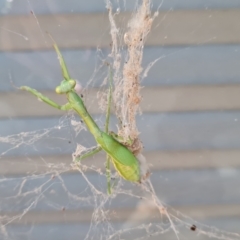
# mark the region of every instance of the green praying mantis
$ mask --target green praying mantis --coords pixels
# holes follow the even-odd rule
[[[93,155],[98,152],[102,150],[106,151],[107,157],[107,162],[106,167],[108,186],[108,193],[111,194],[111,186],[110,179],[111,181],[110,170],[110,162],[112,162],[115,168],[121,177],[128,181],[135,182],[141,182],[141,175],[140,164],[136,156],[128,149],[117,135],[109,131],[108,128],[110,116],[110,104],[112,96],[112,84],[110,80],[110,84],[108,98],[108,105],[106,117],[105,131],[101,130],[87,110],[82,99],[75,90],[76,81],[71,78],[62,55],[56,43],[54,43],[53,46],[58,56],[63,77],[64,78],[60,84],[55,90],[57,94],[66,94],[68,102],[64,105],[59,105],[53,101],[36,90],[27,86],[23,86],[19,89],[25,90],[36,96],[39,99],[51,106],[60,110],[73,110],[77,112],[84,122],[90,132],[94,137],[98,145],[90,151],[75,159],[75,161],[79,161],[83,159]]]

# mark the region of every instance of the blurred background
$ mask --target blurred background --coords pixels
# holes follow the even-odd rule
[[[96,96],[107,73],[107,69],[101,64],[110,52],[111,39],[109,34],[110,28],[104,1],[50,0],[0,0],[0,174],[0,239],[72,239],[119,239],[120,234],[110,237],[114,232],[137,224],[159,222],[159,226],[164,226],[164,220],[154,215],[155,210],[152,205],[123,194],[114,199],[106,206],[105,211],[112,211],[110,223],[113,230],[109,230],[109,225],[98,220],[91,214],[100,204],[97,197],[90,198],[91,188],[78,171],[71,170],[72,156],[78,142],[88,147],[95,145],[94,141],[86,130],[76,135],[77,130],[70,124],[75,116],[54,109],[38,101],[31,95],[15,88],[24,85],[35,88],[59,103],[65,103],[65,97],[56,95],[54,90],[62,78],[58,60],[46,31],[52,35],[62,52],[72,77],[80,81],[85,90],[84,97],[90,112],[102,127],[104,123],[104,113],[98,108]],[[219,232],[212,225],[222,231],[237,232],[228,239],[240,239],[240,76],[240,2],[236,0],[170,0],[160,1],[154,0],[152,8],[153,12],[159,10],[159,15],[155,20],[144,50],[143,67],[159,58],[142,82],[142,108],[143,114],[138,116],[138,126],[144,147],[144,154],[151,169],[151,179],[157,195],[161,201],[188,216],[198,229],[205,229],[198,222],[208,225],[206,236],[190,230],[188,225],[179,221],[180,239],[209,239],[212,233]],[[137,1],[120,1],[113,1],[113,9],[120,14],[116,16],[121,38]],[[91,183],[103,192],[106,191],[106,177],[90,170],[86,174]],[[90,166],[104,170],[104,153],[85,161]],[[140,235],[144,239],[176,239],[172,230],[155,236],[150,234]],[[123,239],[140,239],[138,235],[140,231],[130,232]],[[183,222],[187,219],[178,215]],[[112,129],[116,128],[113,120]]]

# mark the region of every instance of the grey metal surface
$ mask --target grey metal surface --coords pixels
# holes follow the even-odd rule
[[[35,167],[14,169],[10,174],[1,169],[0,182],[0,222],[1,226],[0,239],[8,240],[43,239],[48,240],[83,239],[90,233],[91,239],[104,239],[112,233],[118,231],[123,239],[133,239],[142,237],[146,239],[177,239],[172,230],[160,235],[153,234],[168,224],[161,216],[154,218],[156,211],[136,196],[142,192],[140,187],[122,180],[122,188],[133,192],[132,198],[127,194],[119,194],[116,198],[108,199],[105,205],[96,200],[89,184],[79,172],[72,170],[72,155],[78,142],[88,147],[95,145],[94,140],[86,130],[76,137],[68,115],[63,112],[62,117],[56,116],[17,117],[5,116],[0,119],[0,167],[16,168],[15,162],[24,159],[24,165],[28,163]],[[221,237],[221,230],[231,239],[240,239],[239,235],[229,234],[223,231],[239,232],[240,212],[240,171],[238,160],[240,156],[240,110],[236,104],[234,112],[229,106],[206,108],[207,103],[196,110],[188,108],[186,100],[184,108],[180,110],[176,107],[171,112],[148,112],[138,117],[138,126],[145,149],[149,156],[154,153],[154,162],[158,168],[152,167],[151,179],[157,195],[169,208],[173,207],[191,218],[186,217],[174,211],[174,214],[190,224],[196,223],[198,228],[207,231],[208,235],[198,235],[199,231],[191,232],[188,225],[176,222],[180,239],[195,239],[206,240],[216,233]],[[194,19],[194,14],[201,11],[192,28],[190,21],[187,29],[194,29],[187,34],[198,36],[202,23],[207,29],[207,38],[200,42],[193,40],[194,46],[189,45],[188,40],[179,38],[174,46],[163,47],[160,39],[144,49],[143,68],[159,57],[160,59],[152,68],[142,85],[146,87],[162,87],[162,91],[167,87],[196,87],[195,92],[199,85],[220,86],[226,85],[231,88],[240,83],[240,48],[239,39],[226,38],[222,43],[211,31],[220,15],[234,11],[234,17],[226,25],[237,19],[240,1],[213,1],[167,0],[153,2],[154,11],[161,5],[160,11],[167,16],[168,12],[176,11],[165,25],[159,31],[170,28],[172,19],[182,19],[186,10],[190,19]],[[55,52],[43,50],[31,40],[31,46],[35,51],[14,51],[14,46],[0,53],[0,100],[4,97],[1,92],[15,93],[11,81],[17,86],[26,85],[42,90],[53,90],[62,78]],[[71,14],[103,13],[105,6],[102,1],[92,1],[82,2],[73,0],[69,1],[19,1],[8,2],[2,1],[0,5],[2,28],[7,20],[12,21],[13,26],[19,15],[32,16],[31,11],[42,16],[41,20],[46,21],[45,16],[52,14],[68,14],[70,23],[76,18],[71,18]],[[99,87],[107,69],[103,68],[94,72],[101,61],[109,52],[104,47],[99,54],[95,49],[82,49],[77,45],[66,45],[63,53],[72,76],[80,81],[85,88],[90,78],[94,80],[89,87]],[[96,189],[106,192],[106,177],[104,173],[104,156],[100,154],[90,161],[95,171],[84,172]],[[153,228],[148,233],[141,231],[129,231],[125,234],[121,235],[121,231],[135,225],[131,219],[135,213],[144,224],[153,223]],[[157,153],[168,161],[175,156],[183,161],[184,156],[188,157],[188,161],[171,168],[171,163],[161,169]],[[93,209],[98,210],[99,205],[107,215],[109,210],[113,210],[110,220],[97,219],[92,214]],[[125,5],[115,0],[115,8],[130,10],[135,6],[135,1],[126,1]],[[104,126],[104,115],[93,115],[100,126]],[[29,26],[24,26],[23,31],[17,30],[14,35],[7,35],[5,31],[5,37],[17,37],[16,32],[24,35]],[[45,30],[39,29],[35,20],[33,28],[40,36]],[[215,9],[215,22],[207,21],[212,18],[210,9]],[[208,88],[208,98],[214,92],[213,96],[218,96],[215,91]],[[211,153],[215,156],[211,164],[198,163],[210,161]],[[5,164],[7,157],[14,159],[11,164]],[[143,212],[138,212],[141,204],[145,207]],[[220,228],[220,230],[205,226],[200,223]],[[210,43],[212,38],[216,38],[215,45]],[[114,120],[110,126],[116,131]],[[56,160],[52,162],[45,162],[52,157]],[[39,168],[45,170],[44,174],[38,172]],[[158,106],[157,100],[150,103]],[[20,215],[30,208],[25,216]],[[4,18],[5,14],[9,14],[10,18]],[[194,159],[187,165],[193,155]],[[202,155],[201,151],[209,151]],[[193,96],[189,101],[195,101]],[[101,173],[95,173],[99,168]],[[47,49],[45,42],[43,49]]]

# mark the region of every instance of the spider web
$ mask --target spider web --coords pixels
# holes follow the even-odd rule
[[[34,123],[30,130],[6,136],[5,131],[0,138],[1,146],[1,164],[4,168],[0,181],[0,213],[0,239],[7,239],[100,239],[240,239],[240,234],[225,231],[197,221],[166,204],[162,198],[161,193],[156,193],[155,189],[160,179],[154,180],[154,173],[145,181],[141,184],[133,184],[122,179],[112,170],[113,194],[107,195],[106,177],[104,166],[105,154],[101,153],[76,165],[71,160],[71,155],[79,155],[82,151],[89,150],[95,144],[84,125],[74,113],[69,112],[56,119],[32,119]],[[92,86],[97,78],[105,79],[98,94],[99,105],[103,112],[95,117],[97,123],[103,128],[105,120],[104,113],[106,109],[107,97],[108,73],[106,62],[112,66],[115,89],[113,96],[113,107],[116,118],[111,119],[111,128],[121,136],[126,139],[130,138],[135,140],[134,146],[131,150],[137,154],[142,153],[142,146],[135,118],[140,112],[139,104],[141,100],[140,91],[140,82],[146,75],[153,63],[144,70],[142,66],[143,51],[146,38],[151,29],[152,22],[157,15],[151,13],[151,2],[147,0],[137,2],[126,31],[119,28],[115,20],[122,8],[112,9],[112,3],[108,0],[106,4],[111,28],[112,47],[106,59],[101,50],[97,51],[98,59],[97,66],[87,86]],[[6,128],[13,128],[17,124],[28,125],[13,119],[5,123]],[[90,110],[96,104],[91,100],[88,104]],[[85,88],[82,92],[86,101],[88,93]],[[47,148],[50,155],[46,157],[42,154]],[[40,25],[39,30],[43,32]]]

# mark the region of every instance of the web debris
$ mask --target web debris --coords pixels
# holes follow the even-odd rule
[[[112,47],[111,58],[112,56],[113,62],[114,75],[113,77],[115,88],[113,96],[114,100],[115,112],[119,120],[119,124],[118,135],[122,137],[126,142],[129,138],[133,141],[132,145],[128,146],[134,154],[140,153],[142,149],[142,144],[139,138],[139,132],[136,125],[136,117],[137,113],[140,113],[140,109],[139,105],[142,97],[140,93],[141,87],[140,85],[142,69],[142,61],[144,45],[148,34],[151,29],[152,23],[157,14],[152,15],[150,5],[151,5],[151,1],[144,0],[141,5],[137,7],[136,11],[128,22],[127,27],[127,31],[125,32],[123,40],[127,50],[125,55],[121,49],[121,36],[119,36],[119,30],[116,25],[113,12],[110,1],[107,1],[107,8],[109,12],[109,19],[111,27]]]

